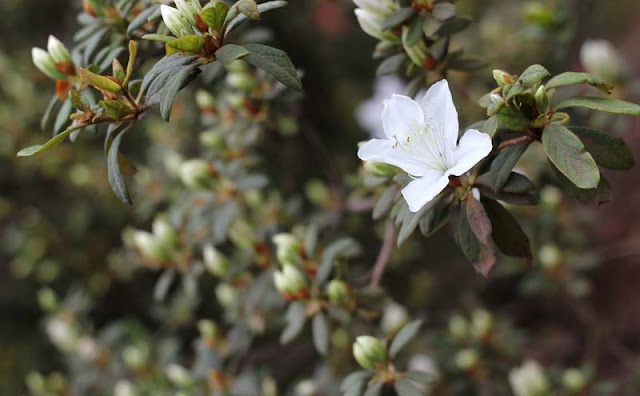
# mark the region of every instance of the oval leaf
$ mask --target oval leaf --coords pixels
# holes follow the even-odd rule
[[[403,348],[416,336],[422,323],[422,320],[414,320],[405,325],[396,335],[393,340],[389,349],[389,356],[393,359],[400,351]]]
[[[576,97],[564,101],[555,106],[556,110],[565,108],[576,107],[585,107],[593,110],[619,114],[640,115],[640,105],[621,100],[598,97]]]

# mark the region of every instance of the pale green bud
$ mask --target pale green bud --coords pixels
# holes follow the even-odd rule
[[[325,183],[321,180],[313,179],[308,182],[305,188],[306,195],[310,202],[316,205],[321,206],[325,206],[329,204],[331,200],[331,194],[329,189]]]
[[[473,311],[471,318],[471,324],[470,328],[472,337],[478,340],[482,340],[492,331],[494,323],[493,316],[490,312],[482,309],[478,309]]]
[[[27,374],[26,380],[26,384],[30,391],[34,394],[43,394],[46,389],[46,382],[44,376],[38,372],[32,371]]]
[[[55,311],[59,308],[59,303],[58,298],[55,292],[49,287],[45,287],[38,291],[38,301],[41,308],[45,311],[50,313]]]
[[[274,271],[274,283],[278,291],[284,294],[294,295],[307,288],[308,284],[305,276],[295,265],[285,264],[281,271]]]
[[[161,5],[161,12],[162,18],[165,24],[170,31],[177,37],[181,37],[186,35],[193,34],[193,25],[186,16],[183,15],[178,9],[165,5]],[[194,20],[195,23],[195,17]]]
[[[179,175],[182,182],[187,186],[194,189],[207,189],[211,187],[214,178],[213,177],[209,163],[207,161],[200,159],[191,159],[193,160],[188,160],[182,163],[179,170]]]
[[[71,324],[65,320],[53,317],[47,321],[45,327],[47,334],[52,343],[65,352],[71,352],[75,347],[78,340],[78,336],[77,329]]]
[[[353,356],[363,369],[375,370],[377,366],[386,364],[387,355],[385,346],[381,341],[374,337],[365,335],[365,336],[358,336],[353,345]]]
[[[175,246],[177,243],[177,236],[172,226],[169,222],[165,216],[157,216],[154,220],[152,224],[152,230],[154,235],[158,241],[166,246]]]
[[[193,383],[193,379],[191,375],[188,370],[184,367],[178,364],[173,363],[168,365],[165,372],[167,377],[174,385],[184,387],[189,386]]]
[[[166,258],[166,251],[164,245],[158,239],[155,235],[148,232],[144,231],[137,230],[133,236],[135,245],[138,250],[142,256],[152,259],[158,260],[162,260]]]
[[[200,109],[216,109],[217,105],[215,98],[210,92],[203,90],[198,90],[196,93],[196,103]]]
[[[147,363],[148,357],[148,348],[142,345],[129,345],[124,348],[122,352],[122,358],[127,366],[133,369],[138,369],[142,367]]]
[[[398,173],[399,169],[395,166],[379,162],[371,161],[365,161],[363,165],[364,170],[368,173],[375,176],[386,177],[391,177]]]
[[[114,389],[114,396],[135,396],[138,394],[137,393],[134,386],[130,381],[124,380],[120,380],[115,384]]]
[[[334,279],[327,285],[327,294],[331,303],[335,305],[341,305],[348,301],[349,297],[349,287],[345,282],[340,280]]]
[[[250,91],[256,88],[257,85],[255,80],[249,73],[243,72],[231,72],[227,74],[225,79],[228,85],[234,88],[241,89],[241,90]]]
[[[219,150],[225,148],[225,142],[222,136],[218,133],[214,131],[208,131],[200,134],[200,141],[204,146]]]
[[[278,260],[281,265],[289,264],[294,265],[299,265],[302,261],[300,254],[302,246],[298,238],[292,234],[288,233],[281,233],[276,235],[272,238],[273,242],[276,246],[276,255]]]
[[[386,306],[383,311],[381,323],[381,327],[384,334],[388,335],[392,334],[396,332],[406,324],[409,322],[410,318],[406,308],[399,304],[395,303],[391,303]]]
[[[555,209],[562,203],[563,197],[562,191],[558,188],[554,186],[547,186],[542,189],[540,199],[541,205],[542,205],[550,209]]]
[[[493,70],[493,76],[497,84],[501,87],[511,84],[516,80],[513,76],[506,72],[498,69],[494,69],[496,70]]]
[[[216,287],[215,291],[216,297],[221,306],[226,309],[231,309],[236,306],[237,300],[237,293],[236,289],[232,286],[225,283],[221,283]]]
[[[455,365],[461,370],[465,371],[469,371],[474,369],[478,364],[480,360],[480,356],[477,350],[473,348],[466,348],[457,352],[454,358]]]
[[[270,377],[264,377],[261,382],[261,389],[262,393],[261,394],[265,396],[278,396],[278,388],[277,383],[274,378],[269,376]]]
[[[316,384],[312,381],[314,380],[307,379],[306,380],[300,381],[295,387],[295,395],[298,396],[312,396],[316,395],[317,389]]]
[[[197,325],[200,332],[202,336],[216,341],[219,337],[219,331],[218,327],[214,321],[208,320],[199,320]]]
[[[203,248],[203,256],[205,265],[209,272],[213,275],[217,277],[222,277],[226,275],[230,267],[230,263],[228,259],[218,250],[214,246],[210,244],[206,244]]]
[[[422,39],[419,39],[415,45],[411,46],[408,45],[407,41],[409,30],[409,26],[403,26],[402,31],[402,40],[403,46],[407,54],[413,63],[418,67],[423,68],[428,54],[428,50],[426,45]]]
[[[456,341],[461,342],[459,341],[463,341],[467,338],[469,331],[469,326],[467,320],[463,317],[459,315],[455,315],[450,318],[448,325],[449,333],[452,338]]]
[[[55,80],[64,80],[68,77],[57,69],[55,60],[53,58],[48,52],[42,49],[38,48],[32,48],[32,60],[35,66],[43,73],[49,77]]]
[[[66,62],[71,62],[72,59],[68,50],[65,45],[52,35],[50,35],[48,39],[48,45],[47,47],[49,55],[51,56],[55,63]]]
[[[586,377],[584,373],[580,370],[576,368],[571,368],[564,371],[562,378],[562,382],[564,387],[568,390],[573,393],[578,393],[582,391],[586,388],[588,382]]]
[[[557,245],[553,244],[544,244],[540,249],[538,253],[538,258],[542,266],[546,269],[554,269],[558,267],[562,262],[562,254],[560,250]]]
[[[202,10],[199,0],[175,0],[176,6],[180,13],[182,17],[188,20],[191,24],[195,25],[196,21],[195,15],[200,13]]]
[[[542,368],[537,362],[529,360],[529,361],[524,362],[523,366],[512,369],[509,374],[509,381],[512,389],[515,396],[543,396],[548,395],[549,389],[549,384]]]
[[[256,243],[255,231],[252,228],[248,223],[242,220],[236,220],[231,226],[229,230],[229,237],[236,246],[246,250],[252,250]]]
[[[549,105],[549,99],[547,95],[545,86],[541,85],[536,92],[534,96],[536,103],[536,105],[539,111],[543,112],[547,110]]]

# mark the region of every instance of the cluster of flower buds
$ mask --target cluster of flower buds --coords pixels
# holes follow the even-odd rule
[[[32,48],[32,59],[34,64],[42,73],[55,80],[65,80],[70,76],[75,76],[75,67],[69,52],[63,43],[52,35],[48,39],[47,51],[40,48]]]
[[[545,396],[550,394],[550,389],[548,381],[541,366],[537,362],[529,360],[529,361],[524,362],[522,366],[511,370],[509,374],[509,380],[512,389],[515,396]]]
[[[387,364],[387,352],[384,344],[378,339],[372,336],[365,335],[357,337],[353,345],[353,353],[354,357],[361,367],[367,370],[374,370]]]
[[[393,0],[353,0],[356,5],[355,15],[363,31],[369,35],[380,40],[399,43],[399,37],[390,31],[385,31],[383,28],[385,20],[391,15],[398,11],[399,7]]]
[[[196,17],[202,10],[202,6],[198,0],[175,0],[175,4],[177,8],[165,5],[161,5],[161,14],[164,22],[167,27],[175,36],[180,37],[193,34],[197,31],[196,22]]]

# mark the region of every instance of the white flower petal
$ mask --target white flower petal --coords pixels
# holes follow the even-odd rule
[[[379,162],[389,164],[400,168],[411,175],[418,177],[422,176],[429,171],[422,162],[405,154],[400,150],[393,148],[394,142],[390,140],[372,139],[364,144],[358,151],[358,157],[362,160]]]
[[[384,22],[384,17],[378,14],[363,9],[357,8],[355,12],[356,17],[363,31],[369,35],[380,40],[384,40],[383,32],[382,31],[382,26]]]
[[[397,8],[394,3],[389,1],[371,0],[353,0],[357,7],[361,8],[361,9],[379,14],[385,17],[394,12]]]
[[[492,142],[490,136],[477,130],[469,129],[462,137],[458,145],[453,152],[455,165],[447,171],[448,174],[456,176],[460,176],[469,170],[492,151]]]
[[[420,105],[407,96],[393,94],[392,98],[384,101],[384,109],[382,113],[382,120],[385,133],[388,138],[394,140],[404,141],[415,132],[425,128],[425,124],[424,115]]]
[[[457,111],[454,104],[447,80],[441,80],[431,86],[423,98],[420,103],[424,112],[425,119],[428,124],[432,124],[440,133],[444,134],[447,144],[452,150],[455,146],[458,138],[459,127]]]
[[[440,192],[446,188],[449,182],[448,176],[441,172],[433,170],[425,173],[423,177],[416,179],[411,182],[402,190],[402,194],[406,201],[411,212],[417,212],[426,204],[437,196]]]

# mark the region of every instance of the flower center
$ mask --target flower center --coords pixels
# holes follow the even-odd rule
[[[393,148],[399,150],[405,155],[422,164],[428,168],[445,172],[453,166],[453,154],[447,141],[446,136],[437,126],[436,122],[431,122],[421,128],[416,128],[403,139],[399,139],[397,135],[394,135],[395,142]]]

